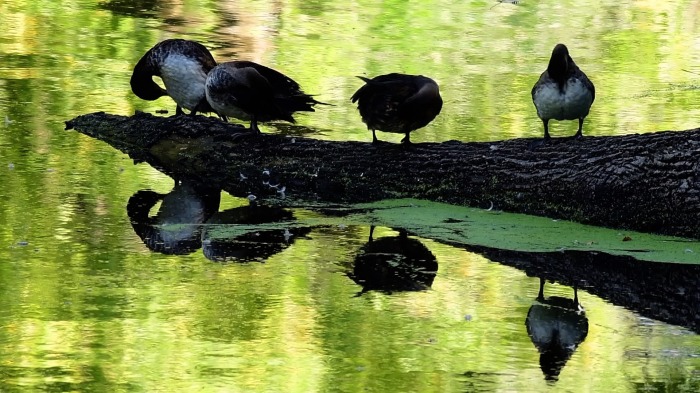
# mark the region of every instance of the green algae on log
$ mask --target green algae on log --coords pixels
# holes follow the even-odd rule
[[[557,139],[535,150],[528,149],[532,139],[464,143],[456,141],[404,145],[330,141],[267,134],[253,135],[240,126],[201,116],[183,116],[161,117],[140,113],[130,117],[93,112],[66,122],[66,127],[106,142],[138,161],[145,161],[174,178],[193,178],[219,187],[235,196],[255,195],[263,199],[274,199],[277,204],[326,203],[359,203],[394,198],[415,198],[466,206],[487,208],[575,221],[587,224],[700,239],[700,130],[572,139]]]
[[[207,232],[210,239],[225,239],[262,231],[324,227],[367,226],[371,225],[403,229],[416,236],[467,249],[487,249],[537,254],[577,253],[634,259],[642,261],[682,265],[696,265],[700,268],[700,242],[688,239],[630,231],[624,231],[580,224],[574,222],[492,210],[471,208],[413,199],[397,199],[339,207],[307,209],[299,208],[293,209],[295,219],[265,222],[247,223],[239,221],[236,225],[221,225],[214,221],[207,222]]]

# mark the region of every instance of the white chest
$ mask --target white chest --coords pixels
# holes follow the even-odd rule
[[[578,79],[571,78],[567,82],[563,90],[560,90],[557,84],[553,82],[546,83],[536,90],[533,99],[538,115],[542,119],[569,120],[579,119],[587,116],[593,101],[593,96],[590,90]]]
[[[160,68],[162,79],[168,94],[178,105],[189,110],[193,110],[205,96],[204,88],[206,79],[206,74],[203,70],[201,65],[195,60],[179,54],[174,54],[165,58]]]
[[[251,120],[250,114],[246,112],[236,105],[237,100],[236,95],[236,84],[231,75],[227,71],[217,67],[207,76],[205,92],[207,100],[212,108],[219,114],[245,121]]]

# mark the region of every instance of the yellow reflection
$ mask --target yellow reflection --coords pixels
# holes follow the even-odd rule
[[[131,193],[141,189],[170,190],[173,180],[95,140],[63,129],[63,122],[79,114],[101,110],[121,114],[176,107],[170,98],[147,103],[132,95],[128,83],[133,65],[156,41],[181,36],[205,42],[219,60],[246,59],[262,62],[288,74],[319,100],[336,105],[298,116],[299,124],[313,128],[321,139],[370,141],[370,137],[348,97],[363,83],[354,76],[393,72],[422,73],[439,81],[446,105],[436,121],[415,133],[415,141],[476,141],[542,135],[529,93],[556,42],[567,42],[574,58],[596,84],[598,96],[584,130],[588,136],[694,128],[700,115],[697,99],[699,76],[682,70],[700,72],[699,2],[529,1],[490,8],[491,2],[422,1],[286,2],[184,0],[133,2],[137,9],[120,10],[102,5],[126,2],[4,0],[0,8],[0,121],[7,115],[14,123],[0,126],[0,197],[0,345],[1,391],[37,388],[71,390],[360,392],[369,391],[465,391],[471,384],[493,391],[544,391],[548,388],[538,364],[538,353],[525,331],[524,319],[537,293],[537,279],[473,253],[418,238],[435,256],[440,267],[429,290],[397,293],[365,292],[348,277],[358,251],[367,241],[369,228],[319,228],[262,263],[218,265],[203,258],[201,250],[180,258],[149,253],[132,230],[124,210]],[[660,383],[692,389],[697,386],[697,335],[641,317],[580,290],[579,295],[590,322],[589,334],[563,369],[557,387],[595,391],[628,390]],[[553,135],[572,135],[576,124],[554,123]],[[550,285],[549,293],[570,296],[571,288]],[[376,236],[396,236],[396,231],[380,227]],[[222,209],[246,202],[227,198]],[[384,135],[395,142],[402,136]]]

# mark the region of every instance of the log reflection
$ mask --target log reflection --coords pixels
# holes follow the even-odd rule
[[[540,278],[540,286],[538,295],[535,302],[529,309],[525,323],[530,338],[540,354],[540,366],[547,380],[556,381],[561,371],[580,343],[584,341],[588,333],[588,320],[578,300],[576,287],[574,287],[574,298],[572,299],[556,296],[544,297],[545,278]]]
[[[627,256],[616,256],[598,252],[589,252],[572,250],[559,252],[524,252],[480,246],[463,246],[467,250],[478,253],[492,261],[523,270],[528,276],[541,277],[556,281],[560,284],[585,288],[588,293],[598,296],[612,303],[634,311],[643,316],[686,327],[696,332],[700,332],[700,314],[697,307],[700,302],[700,265],[664,263],[642,262]]]
[[[361,249],[354,261],[353,271],[347,275],[355,282],[363,287],[360,294],[373,290],[390,293],[398,291],[418,291],[430,288],[438,270],[438,264],[436,258],[429,249],[416,239],[409,238],[407,233],[404,229],[399,229],[399,236],[385,237],[376,240],[372,238],[375,226],[371,226],[368,242]]]

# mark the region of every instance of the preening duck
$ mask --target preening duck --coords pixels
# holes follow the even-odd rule
[[[359,76],[366,84],[358,89],[351,98],[352,103],[357,102],[359,111],[363,121],[373,133],[373,143],[378,142],[375,130],[406,134],[400,143],[410,143],[410,132],[423,127],[430,123],[440,112],[442,107],[442,101],[437,83],[430,78],[420,75],[411,75],[392,73],[375,77],[371,79]]]
[[[322,103],[302,91],[298,83],[287,76],[271,68],[249,61],[233,61],[220,64],[212,69],[209,73],[206,80],[206,97],[211,107],[222,116],[230,116],[246,121],[250,121],[250,127],[253,132],[260,133],[257,123],[278,120],[282,120],[294,123],[293,113],[301,111],[314,112],[314,105]]]
[[[208,49],[198,42],[180,39],[168,39],[157,44],[145,53],[134,68],[130,82],[132,90],[137,97],[146,100],[155,100],[164,95],[169,95],[177,104],[176,114],[183,114],[183,108],[189,110],[193,116],[198,112],[211,112],[212,110],[205,97],[205,82],[208,73],[216,66],[216,62]],[[157,76],[162,79],[165,90],[153,81],[153,76]]]
[[[575,137],[581,137],[584,119],[588,114],[595,97],[595,87],[583,71],[581,71],[570,56],[567,47],[563,44],[557,44],[554,48],[547,69],[541,75],[531,91],[532,98],[538,114],[544,125],[544,135],[545,141],[550,139],[548,124],[549,120],[579,120],[579,127]]]

